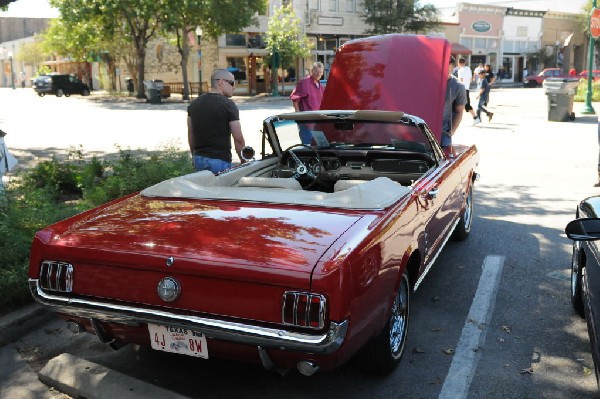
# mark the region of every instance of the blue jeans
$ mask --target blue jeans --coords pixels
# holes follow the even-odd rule
[[[299,133],[300,139],[302,144],[309,145],[311,144],[313,137],[311,130],[304,124],[299,124]]]
[[[197,155],[193,155],[193,164],[196,171],[209,170],[216,174],[224,170],[231,168],[232,164],[231,162],[224,161],[220,159],[208,158],[203,156]]]
[[[442,148],[452,145],[452,138],[449,133],[445,132],[443,132],[441,136],[441,143]]]

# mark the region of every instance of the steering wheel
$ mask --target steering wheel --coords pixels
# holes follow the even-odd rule
[[[289,147],[283,152],[280,167],[282,169],[289,169],[295,179],[300,182],[304,189],[308,188],[315,184],[322,169],[322,163],[317,151],[311,146],[303,144],[297,144]],[[307,148],[315,154],[313,159],[317,162],[310,165],[305,165],[292,150],[297,148]],[[310,179],[303,185],[301,179],[304,175]],[[293,161],[293,168],[289,162],[286,164],[282,163],[288,158]]]

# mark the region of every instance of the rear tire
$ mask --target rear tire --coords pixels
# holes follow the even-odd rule
[[[90,91],[86,89],[85,88],[82,92],[82,96],[88,96],[90,95]]]
[[[460,241],[465,240],[468,236],[471,230],[473,214],[473,197],[472,186],[470,186],[463,211],[459,221],[451,237],[454,240]]]
[[[40,92],[36,93],[39,95],[37,96],[44,97],[45,95],[45,93]]]
[[[409,322],[410,308],[410,298],[411,290],[407,272],[405,271],[402,276],[398,290],[395,296],[390,315],[383,329],[375,338],[362,348],[359,360],[362,367],[367,371],[378,374],[386,374],[392,371],[399,363],[403,354],[407,336]]]

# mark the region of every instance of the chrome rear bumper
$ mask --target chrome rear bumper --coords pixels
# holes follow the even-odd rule
[[[29,279],[30,290],[35,300],[57,312],[78,317],[97,319],[101,321],[123,323],[131,322],[150,323],[185,328],[204,333],[209,338],[217,339],[255,346],[322,354],[332,353],[338,349],[344,341],[348,326],[347,320],[340,323],[330,322],[330,329],[323,334],[310,334],[279,329],[265,327],[198,316],[179,314],[164,310],[124,305],[86,299],[72,298],[50,294],[41,290],[37,279]]]

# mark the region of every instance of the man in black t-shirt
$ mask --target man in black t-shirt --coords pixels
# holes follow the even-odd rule
[[[244,162],[240,155],[245,143],[241,128],[238,108],[230,98],[233,94],[235,82],[233,74],[225,69],[218,69],[211,75],[211,91],[200,96],[188,106],[188,115],[187,120],[189,145],[196,171],[209,170],[215,174],[231,167],[232,163],[231,148],[231,137],[233,137],[235,149],[242,163]]]

